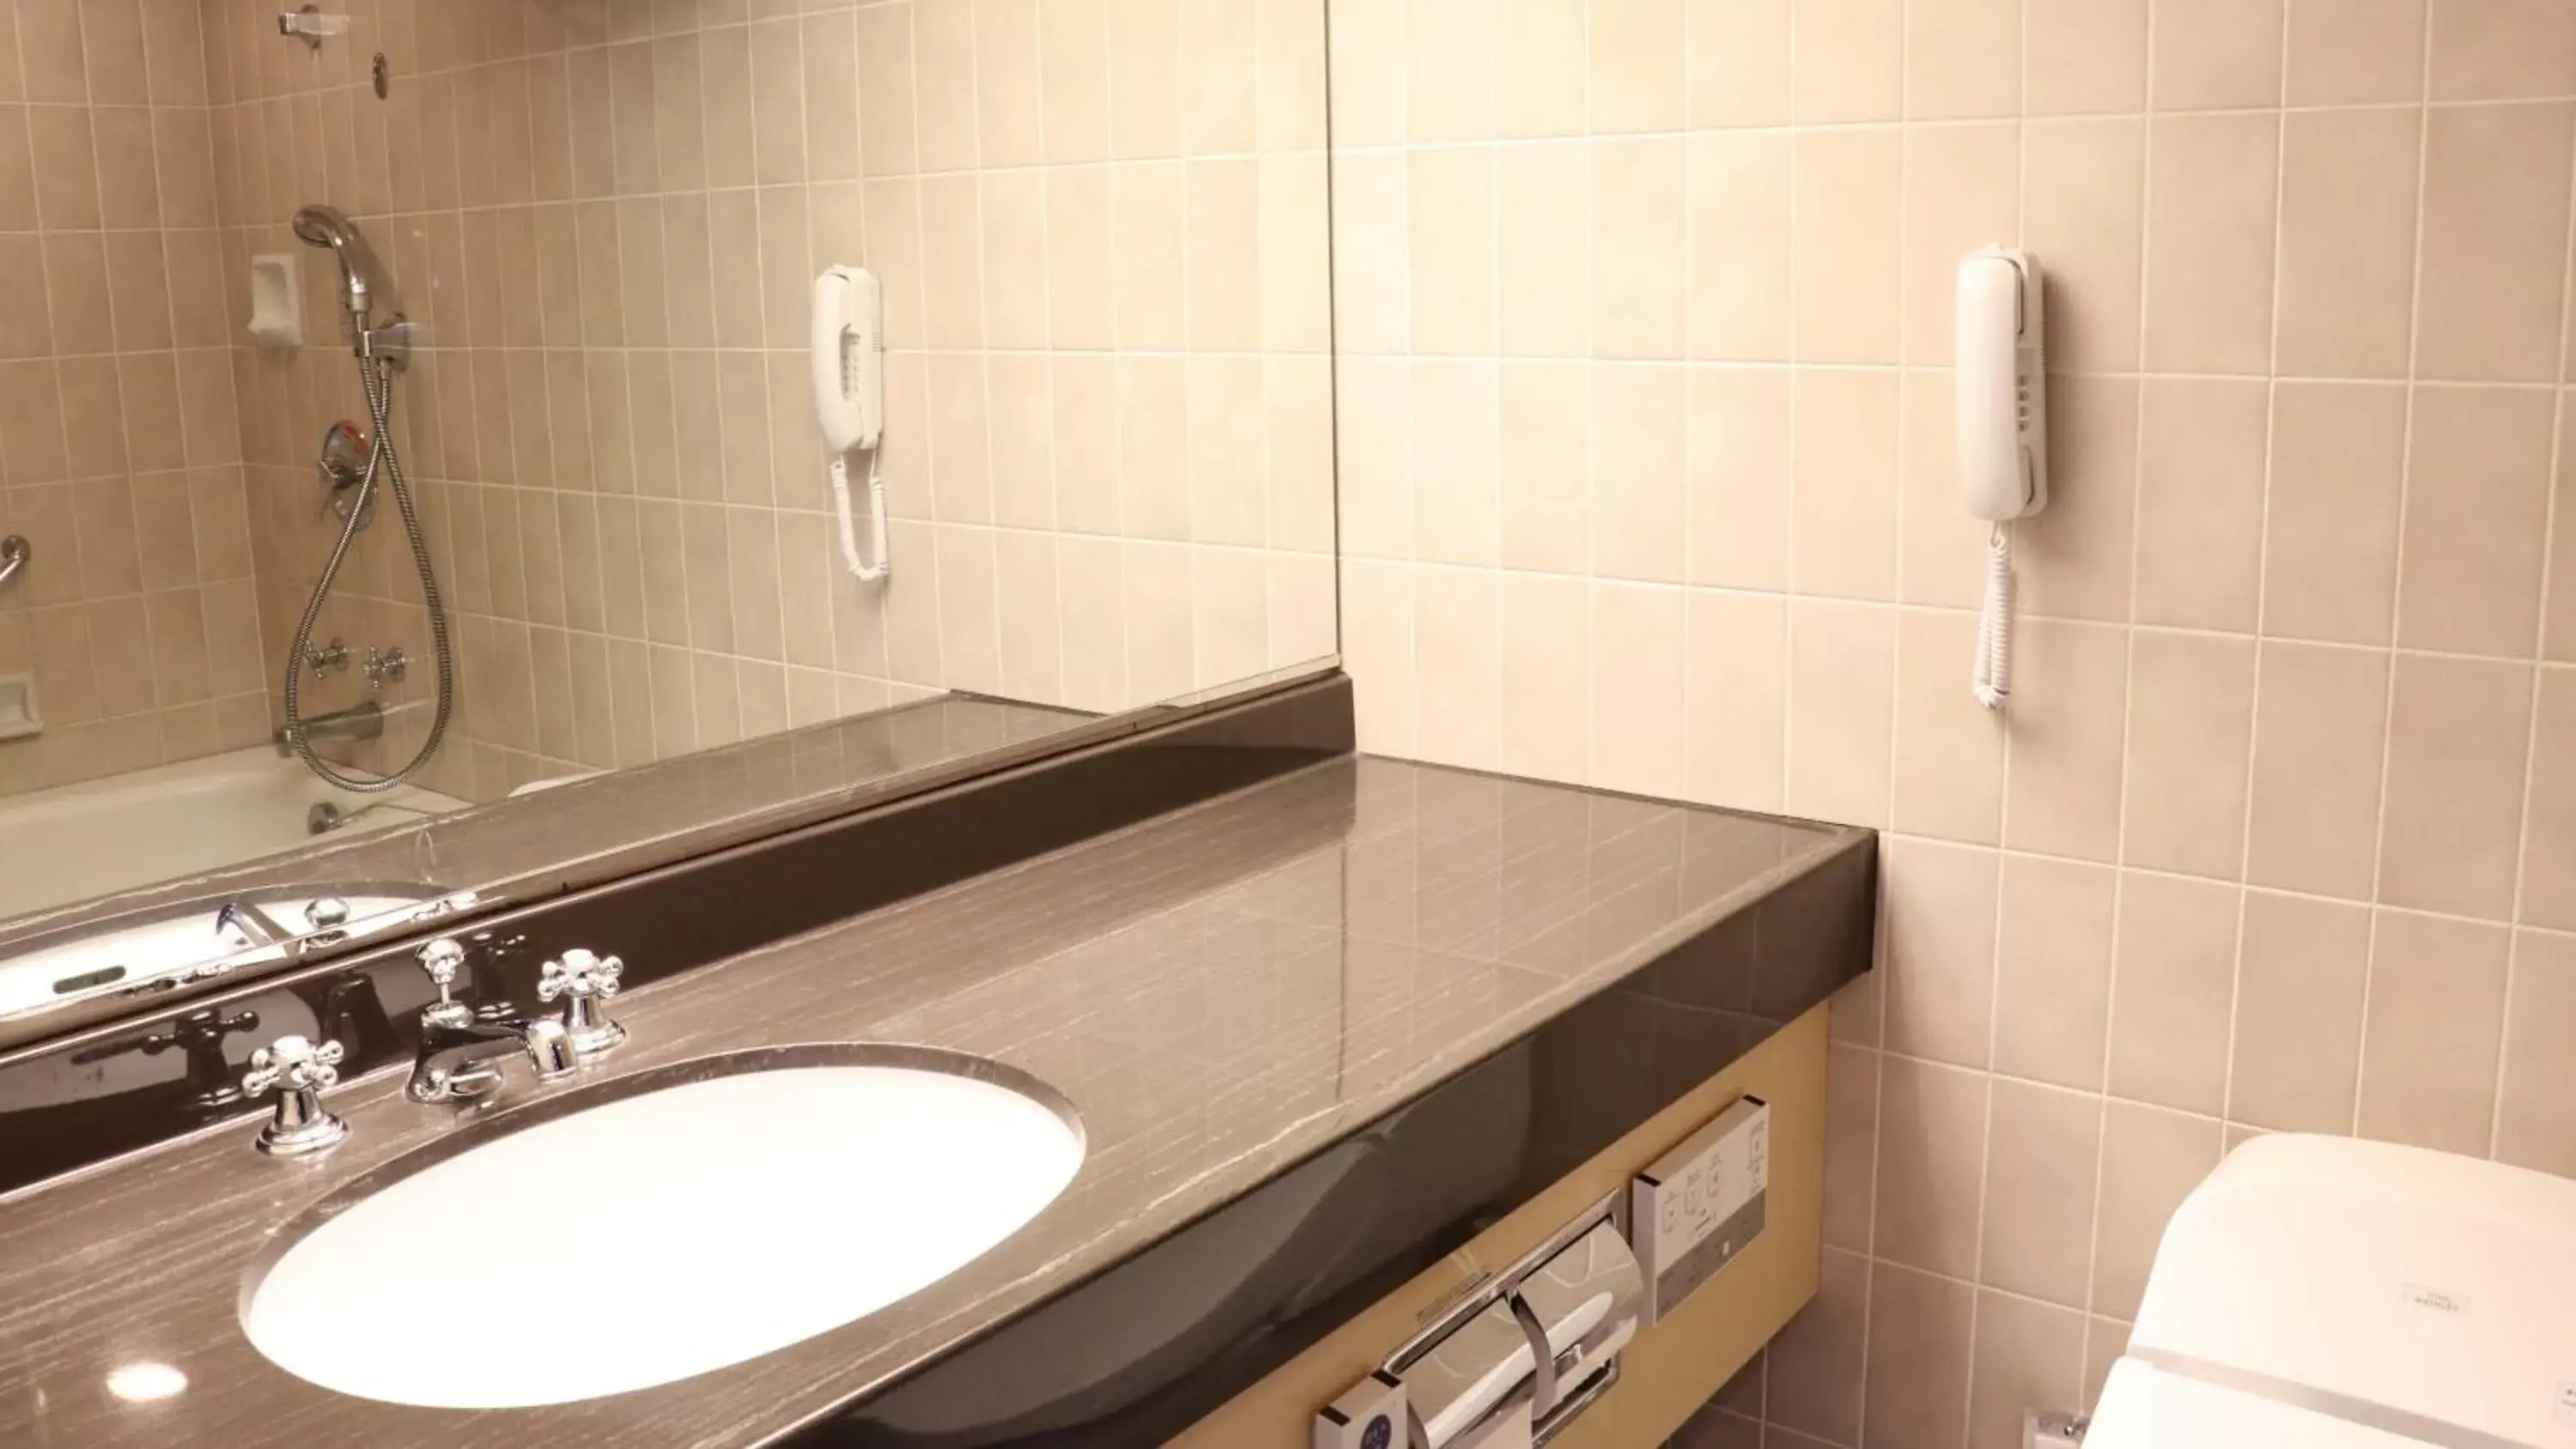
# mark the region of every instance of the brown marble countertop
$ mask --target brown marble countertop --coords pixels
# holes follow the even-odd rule
[[[264,1159],[238,1124],[0,1200],[0,1443],[16,1446],[399,1446],[756,1445],[859,1398],[1149,1245],[1611,985],[1755,899],[1867,838],[1866,834],[1376,760],[1343,758],[619,997],[630,1044],[570,1083],[545,1089],[518,1074],[483,1113],[410,1104],[397,1071],[379,1073],[331,1094],[354,1136],[318,1162]],[[292,1378],[249,1346],[236,1317],[247,1277],[283,1227],[340,1186],[406,1152],[506,1127],[512,1111],[605,1081],[717,1053],[795,1042],[902,1041],[977,1053],[1033,1074],[1069,1097],[1085,1125],[1089,1154],[1067,1192],[1005,1244],[940,1283],[874,1315],[762,1358],[660,1388],[552,1408],[472,1412],[408,1408],[342,1396]],[[501,1203],[443,1245],[461,1264],[455,1303],[421,1303],[423,1354],[503,1352],[526,1295],[493,1291],[494,1271],[543,1273],[563,1255],[537,1235],[544,1203]],[[104,1389],[110,1370],[139,1360],[177,1365],[190,1383],[176,1398],[128,1405]],[[599,948],[640,955],[650,943],[604,941]],[[611,1262],[594,1270],[649,1273],[651,1264]]]

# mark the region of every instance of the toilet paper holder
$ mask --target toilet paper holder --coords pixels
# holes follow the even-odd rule
[[[1634,1337],[1646,1303],[1645,1280],[1627,1237],[1622,1196],[1604,1198],[1502,1272],[1485,1280],[1386,1360],[1380,1370],[1316,1419],[1316,1444],[1334,1449],[1411,1449],[1483,1449],[1545,1444],[1617,1383],[1620,1353]],[[1367,1428],[1382,1421],[1405,1425],[1403,1442],[1391,1446]]]

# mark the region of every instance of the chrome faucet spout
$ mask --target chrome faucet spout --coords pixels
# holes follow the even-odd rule
[[[407,1094],[422,1103],[480,1099],[500,1089],[502,1059],[523,1054],[538,1081],[554,1080],[573,1073],[582,1063],[608,1052],[624,1040],[625,1030],[597,1013],[595,1000],[616,991],[621,962],[576,950],[547,963],[540,989],[541,999],[572,998],[564,1016],[481,1016],[451,993],[468,957],[465,947],[444,936],[425,943],[415,954],[440,994],[420,1015],[421,1039]]]
[[[552,1080],[572,1073],[579,1061],[563,1023],[554,1017],[479,1019],[460,1003],[446,1003],[453,1011],[434,1006],[423,1013],[421,1043],[407,1091],[414,1100],[425,1103],[481,1099],[501,1086],[500,1061],[513,1055],[524,1056],[537,1080]]]

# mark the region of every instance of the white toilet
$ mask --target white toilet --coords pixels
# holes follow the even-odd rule
[[[2127,1352],[2112,1372],[2085,1440],[2086,1449],[2576,1449],[2576,1181],[2392,1144],[2289,1135],[2258,1138],[2239,1148],[2182,1204],[2164,1234]]]

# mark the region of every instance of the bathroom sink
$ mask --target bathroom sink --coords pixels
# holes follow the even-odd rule
[[[666,1384],[767,1354],[864,1317],[945,1278],[1001,1243],[1065,1190],[1084,1156],[1083,1135],[1067,1103],[1039,1082],[997,1064],[924,1048],[847,1046],[785,1048],[694,1062],[550,1098],[375,1170],[304,1216],[245,1290],[241,1319],[250,1341],[270,1360],[306,1381],[356,1397],[433,1408],[507,1408],[576,1402]]]

